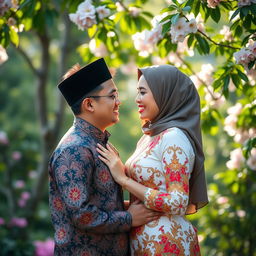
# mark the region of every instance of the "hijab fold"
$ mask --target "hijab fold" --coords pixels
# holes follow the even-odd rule
[[[195,160],[189,183],[189,203],[186,214],[190,214],[194,213],[208,203],[207,189],[206,185],[204,165],[204,155],[203,151],[201,130],[200,123],[200,101],[198,93],[191,79],[175,67],[170,65],[161,65],[159,66],[152,66],[138,69],[138,77],[144,74],[144,77],[147,82],[159,109],[159,113],[155,119],[150,122],[145,123],[142,128],[143,132],[151,136],[156,135],[169,128],[176,127],[180,129],[185,133],[193,148],[195,155]]]

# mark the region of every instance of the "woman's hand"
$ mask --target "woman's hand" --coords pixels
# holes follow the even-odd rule
[[[106,146],[108,148],[106,148],[99,144],[97,144],[97,151],[100,153],[99,158],[108,166],[115,181],[121,185],[123,185],[127,179],[128,178],[125,174],[125,168],[121,160],[117,154],[111,147],[108,143]]]

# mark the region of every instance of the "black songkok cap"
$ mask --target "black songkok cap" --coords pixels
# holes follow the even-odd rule
[[[69,105],[71,106],[79,100],[81,99],[88,93],[94,89],[102,83],[112,78],[111,74],[103,58],[101,58],[85,66],[75,73],[58,84],[58,87],[61,92]]]

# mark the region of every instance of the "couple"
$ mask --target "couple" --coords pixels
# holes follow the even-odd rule
[[[74,124],[64,136],[51,157],[49,166],[50,184],[49,197],[52,221],[55,231],[55,255],[94,256],[159,255],[200,255],[196,229],[185,219],[185,215],[194,213],[208,202],[206,187],[200,125],[200,104],[198,94],[191,80],[176,68],[170,65],[155,66],[138,69],[139,80],[137,90],[136,102],[139,108],[139,115],[143,123],[142,129],[144,134],[138,143],[135,152],[124,165],[121,161],[115,148],[108,141],[110,134],[105,129],[119,121],[118,112],[120,102],[117,89],[104,59],[100,59],[82,68],[76,66],[69,70],[58,87],[75,115]],[[124,206],[122,188],[128,190],[131,196],[129,204]]]

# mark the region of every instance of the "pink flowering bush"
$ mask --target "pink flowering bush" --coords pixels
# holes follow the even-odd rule
[[[53,256],[54,254],[54,242],[53,240],[48,238],[46,241],[36,241],[34,242],[35,248],[35,256]]]

